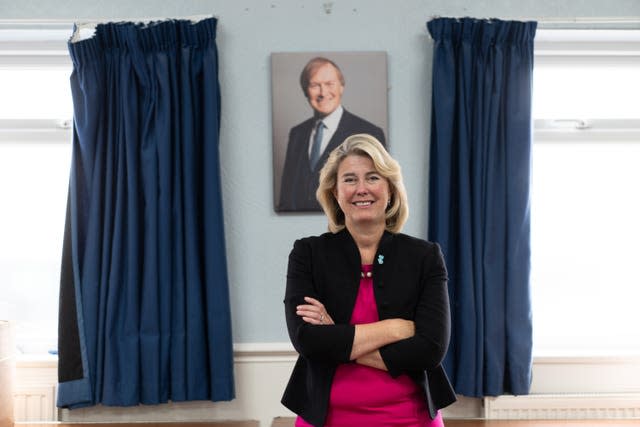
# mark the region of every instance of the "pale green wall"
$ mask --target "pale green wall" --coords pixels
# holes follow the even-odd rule
[[[269,54],[279,51],[356,50],[382,50],[388,53],[389,93],[389,133],[390,151],[402,164],[412,212],[404,232],[425,238],[427,223],[427,178],[430,113],[431,43],[424,25],[432,16],[467,16],[509,19],[531,19],[640,16],[640,0],[611,0],[607,1],[509,0],[339,0],[335,1],[289,0],[178,0],[122,0],[100,1],[76,0],[0,0],[0,20],[129,20],[170,17],[175,18],[199,15],[213,15],[219,18],[218,37],[223,110],[222,115],[221,150],[226,232],[235,342],[279,342],[288,340],[285,330],[282,302],[288,253],[295,238],[325,231],[326,223],[321,215],[277,215],[272,208],[272,169]]]

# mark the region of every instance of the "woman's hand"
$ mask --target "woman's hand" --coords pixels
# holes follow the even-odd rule
[[[311,297],[303,297],[307,304],[303,304],[296,307],[296,314],[301,317],[305,322],[316,325],[333,325],[334,322],[321,302]]]

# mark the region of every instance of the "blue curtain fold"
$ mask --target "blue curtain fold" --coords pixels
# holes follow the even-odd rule
[[[219,162],[220,99],[215,17],[196,22],[173,20],[145,24],[111,23],[98,25],[92,38],[68,44],[74,67],[71,80],[74,109],[74,136],[60,289],[58,406],[72,408],[98,404],[122,406],[192,400],[231,400],[234,396],[233,357]]]
[[[532,330],[530,291],[530,187],[532,127],[531,109],[533,59],[533,42],[537,23],[492,20],[439,18],[426,23],[433,40],[433,79],[429,187],[429,239],[441,243],[448,267],[452,322],[451,343],[444,364],[458,394],[475,397],[509,394],[528,394],[531,380]]]

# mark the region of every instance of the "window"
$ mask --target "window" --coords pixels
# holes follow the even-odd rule
[[[637,31],[548,31],[539,31],[536,40],[533,113],[535,122],[533,154],[532,208],[532,289],[534,324],[534,355],[619,355],[640,353],[640,310],[636,307],[640,297],[640,179],[640,38]]]
[[[71,130],[72,106],[69,81],[71,65],[66,48],[66,40],[72,31],[69,26],[63,26],[40,29],[23,28],[19,26],[9,27],[0,27],[0,91],[3,95],[0,104],[0,199],[3,207],[0,214],[0,318],[11,320],[17,349],[22,353],[41,353],[55,350],[57,343],[57,308],[62,244],[71,154]]]
[[[538,30],[534,79],[534,112],[535,124],[532,196],[532,291],[534,314],[534,354],[640,353],[640,311],[635,306],[640,298],[640,219],[640,78],[640,38],[637,31],[584,31],[570,32]],[[72,109],[69,82],[71,67],[66,45],[72,27],[65,24],[35,28],[0,26],[0,173],[0,296],[0,318],[12,319],[18,350],[27,353],[54,350],[57,339],[57,305],[61,251],[69,171]]]

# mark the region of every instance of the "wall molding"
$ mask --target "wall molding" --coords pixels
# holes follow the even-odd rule
[[[92,422],[131,422],[249,420],[258,420],[261,426],[267,427],[275,417],[290,417],[294,415],[280,404],[280,399],[298,355],[289,342],[271,343],[234,343],[234,365],[236,385],[236,399],[229,402],[187,402],[127,408],[112,408],[100,406],[72,410],[58,410],[54,407],[43,409],[43,415],[28,414],[29,422],[47,416],[54,419],[41,419],[43,421]],[[640,377],[640,356],[597,356],[575,357],[551,356],[534,358],[533,371],[532,395],[519,397],[515,402],[521,403],[528,399],[538,413],[545,413],[545,405],[552,409],[557,396],[562,395],[571,400],[573,406],[584,408],[590,402],[594,395],[615,397],[620,402],[640,396],[640,384],[636,379]],[[14,392],[19,390],[21,395],[14,398],[24,400],[26,395],[33,401],[40,402],[33,392],[39,390],[54,390],[57,382],[57,357],[49,355],[17,357]],[[513,409],[513,396],[502,396],[490,403],[493,412],[488,412],[486,400],[459,396],[459,401],[444,410],[444,415],[449,418],[513,417],[513,412],[504,412]],[[623,417],[637,412],[617,412]],[[55,394],[49,402],[55,406]]]

